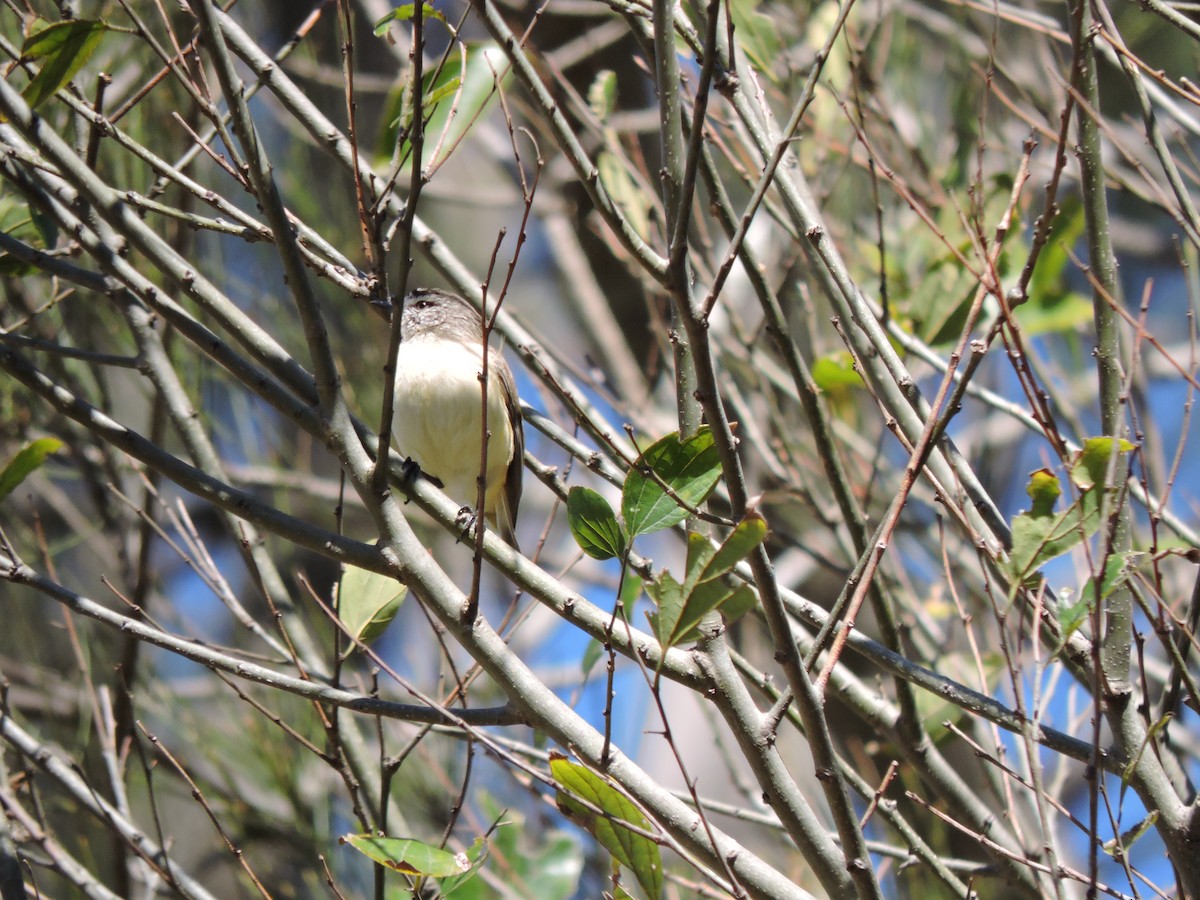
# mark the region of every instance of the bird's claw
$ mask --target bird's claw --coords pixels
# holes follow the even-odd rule
[[[406,457],[401,466],[401,478],[403,482],[409,485],[413,484],[418,475],[421,475],[431,483],[440,489],[444,489],[444,485],[442,481],[436,477],[424,471],[416,461],[410,457]]]
[[[412,484],[420,471],[419,463],[407,456],[401,465],[401,476],[403,481],[407,484]]]
[[[459,541],[471,539],[473,537],[478,518],[472,506],[462,506],[456,515],[456,524],[461,530]]]

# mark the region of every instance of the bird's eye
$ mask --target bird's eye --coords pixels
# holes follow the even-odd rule
[[[416,309],[424,309],[428,308],[432,306],[432,301],[426,299],[422,299],[417,301],[414,305]]]

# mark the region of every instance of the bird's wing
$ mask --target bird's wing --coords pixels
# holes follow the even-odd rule
[[[506,372],[507,378],[502,378],[503,390],[503,397],[512,432],[513,456],[509,463],[505,479],[505,489],[502,501],[503,508],[497,510],[497,523],[503,539],[515,549],[519,549],[514,531],[522,490],[524,446],[523,423],[515,382],[510,372]]]

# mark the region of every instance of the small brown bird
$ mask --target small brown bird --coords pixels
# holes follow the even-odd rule
[[[406,297],[401,325],[401,341],[397,362],[393,428],[398,451],[415,461],[423,472],[441,482],[447,495],[471,509],[478,499],[477,482],[481,467],[483,433],[482,398],[483,329],[480,311],[455,294],[435,289],[416,289]],[[524,437],[513,373],[499,352],[488,350],[487,451],[483,475],[485,487],[483,514],[508,544],[517,547],[514,529],[522,488]]]

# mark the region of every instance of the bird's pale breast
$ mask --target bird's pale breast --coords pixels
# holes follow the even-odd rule
[[[474,504],[476,497],[476,480],[480,466],[481,415],[480,348],[453,341],[418,337],[404,341],[397,366],[394,429],[398,451],[416,461],[423,471],[441,480],[447,494],[456,501]],[[491,513],[503,488],[505,471],[512,457],[512,433],[502,392],[495,386],[489,390],[488,428],[492,436],[488,442],[485,512]]]

